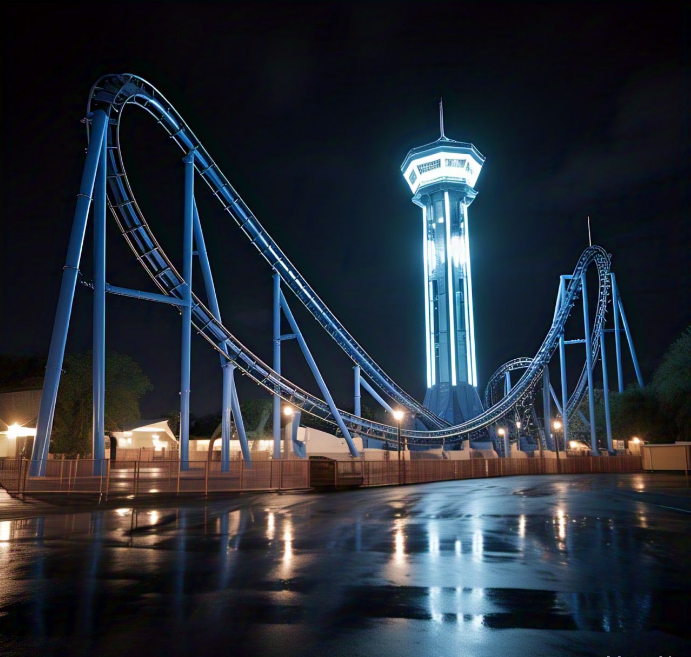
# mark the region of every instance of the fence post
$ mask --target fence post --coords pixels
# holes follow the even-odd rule
[[[111,462],[109,458],[107,461],[106,483],[106,489],[105,494],[106,492],[106,498],[107,498],[109,491],[110,472]]]
[[[207,459],[205,462],[205,496],[209,495],[208,494],[208,488],[209,468],[210,463]]]
[[[244,457],[240,459],[241,464],[240,483],[240,490],[244,490]],[[279,483],[279,487],[280,489],[280,485]]]
[[[23,463],[24,459],[19,459],[19,466],[17,476],[17,482],[16,491],[18,495],[19,495],[21,491],[22,477]]]
[[[138,492],[139,478],[139,467],[140,461],[135,461],[134,476],[134,498],[136,498]]]
[[[182,461],[178,460],[178,468],[177,479],[176,494],[179,495],[180,489],[180,478],[181,466],[181,462]]]
[[[68,487],[67,492],[69,495],[71,488],[72,467],[74,461],[70,460],[69,470],[68,475]]]
[[[63,475],[64,465],[64,453],[63,456],[62,460],[61,458],[60,477],[60,490],[62,490]]]

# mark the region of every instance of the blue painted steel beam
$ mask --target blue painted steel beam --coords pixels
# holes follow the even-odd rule
[[[346,426],[322,376],[298,326],[283,294],[281,292],[280,297],[280,304],[292,330],[295,334],[300,347],[320,390],[326,401],[332,414],[348,445],[352,457],[359,457],[359,453]]]
[[[230,467],[231,413],[233,396],[238,396],[234,383],[234,365],[231,370],[229,360],[221,353],[220,358],[223,375],[222,398],[222,468],[222,472],[228,472]],[[194,207],[194,241],[201,268],[209,308],[217,321],[221,323],[221,315],[202,228],[197,206],[195,200]],[[242,432],[238,431],[238,435],[245,460],[250,466],[250,453],[244,428],[239,402],[237,406],[237,414],[233,412],[237,426],[243,426]]]
[[[354,372],[354,415],[360,417],[361,415],[361,369],[359,365],[355,365],[353,368]],[[368,447],[368,441],[363,435],[363,447]]]
[[[550,379],[548,366],[546,365],[543,371],[543,382],[542,386],[543,392],[543,420],[545,431],[545,438],[548,449],[554,450],[554,442],[552,437],[551,414],[550,387]]]
[[[237,431],[246,468],[252,468],[251,457],[242,415],[237,392],[237,388],[234,381],[235,364],[231,364],[230,374],[232,383],[231,407]]]
[[[107,132],[104,132],[101,142],[101,150],[94,189],[94,206],[93,210],[94,224],[94,284],[93,307],[93,360],[92,364],[93,374],[92,386],[93,400],[92,438],[93,476],[102,476],[105,472],[105,377],[106,289],[106,217],[107,205],[106,196],[107,174]]]
[[[273,368],[277,375],[281,373],[281,277],[275,270],[272,281],[273,285]],[[281,397],[277,394],[273,394],[273,459],[281,459]]]
[[[180,422],[180,466],[182,470],[189,470],[189,428],[190,394],[191,329],[192,267],[194,211],[194,153],[190,153],[183,158],[184,166],[184,211],[182,276],[185,283],[180,290],[185,304],[182,309],[181,379]]]
[[[644,386],[643,380],[635,350],[632,336],[621,299],[619,296],[619,309],[627,340],[635,371],[639,387],[643,388]]]
[[[503,444],[504,452],[504,457],[506,458],[510,457],[510,433],[507,425],[504,428]],[[507,395],[509,394],[512,387],[510,371],[505,372],[504,387],[504,394]]]
[[[70,237],[67,257],[63,272],[57,308],[50,345],[35,437],[32,453],[30,472],[31,476],[44,476],[54,416],[55,406],[63,363],[66,342],[88,215],[91,204],[100,156],[108,118],[104,111],[99,110],[93,113],[91,136],[84,167]]]
[[[614,319],[615,347],[615,353],[617,372],[618,393],[624,392],[624,386],[623,371],[621,349],[621,343],[619,309],[619,296],[615,273],[610,273],[612,292],[612,303]]]
[[[564,412],[568,406],[568,388],[566,364],[564,327],[562,327],[559,342],[560,378],[562,402],[560,412],[562,416],[563,430],[564,450],[566,451],[568,443],[568,413]],[[562,300],[565,298],[566,278],[563,274],[560,278],[560,295]]]
[[[231,410],[233,387],[233,367],[230,362],[226,362],[222,368],[223,379],[222,380],[222,415],[221,424],[222,428],[221,445],[221,472],[229,472],[230,468],[230,449],[231,427]]]
[[[113,294],[141,300],[169,304],[181,308],[187,305],[185,301],[172,296],[165,295],[156,293],[146,292],[105,284],[105,292]]]
[[[361,384],[370,395],[387,411],[393,416],[394,412],[393,408],[385,401],[369,383],[364,377],[360,379]]]
[[[603,330],[600,335],[601,362],[602,366],[604,406],[606,430],[606,434],[608,450],[610,455],[614,455],[615,453],[613,446],[612,437],[610,411],[609,389],[608,374],[606,358],[606,354],[605,335]]]
[[[582,301],[583,305],[584,329],[586,353],[586,363],[588,387],[589,415],[589,419],[591,439],[591,448],[593,456],[599,456],[599,451],[597,443],[595,420],[595,410],[593,380],[593,365],[589,315],[587,289],[586,274],[584,271],[581,276]]]

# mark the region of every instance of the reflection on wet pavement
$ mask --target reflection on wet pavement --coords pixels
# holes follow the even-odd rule
[[[584,654],[689,654],[691,633],[685,619],[690,571],[687,542],[691,496],[683,478],[643,475],[573,477],[522,477],[309,495],[253,495],[175,507],[146,508],[130,506],[104,511],[52,514],[18,520],[0,520],[0,653],[54,655],[217,655],[220,650],[238,654],[269,655]]]

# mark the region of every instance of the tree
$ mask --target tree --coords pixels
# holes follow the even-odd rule
[[[680,440],[691,440],[691,327],[688,327],[682,334],[670,347],[656,371],[653,377],[652,385],[654,389],[662,411]]]
[[[635,436],[652,443],[668,443],[678,439],[691,440],[691,327],[672,344],[654,374],[651,383],[643,388],[634,384],[621,393],[611,392],[609,396],[611,424],[613,440],[627,440]],[[606,434],[603,391],[596,388],[594,392],[595,400],[596,431],[603,447]],[[576,413],[570,421],[569,428],[574,437],[589,434],[589,430]],[[586,396],[581,403],[580,410],[588,418],[588,404]]]
[[[92,352],[84,354],[68,354],[65,358],[56,407],[52,436],[52,451],[73,456],[78,454],[85,455],[91,453],[92,443],[92,407],[93,403],[92,386]],[[139,402],[142,396],[152,388],[150,381],[133,359],[125,355],[109,352],[106,357],[105,431],[121,431],[124,424],[138,420],[140,416]]]

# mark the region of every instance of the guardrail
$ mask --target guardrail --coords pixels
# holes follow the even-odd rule
[[[0,485],[13,494],[82,493],[134,497],[144,495],[168,494],[305,489],[311,487],[310,466],[327,466],[313,485],[325,487],[367,487],[503,476],[635,472],[643,470],[641,456],[621,455],[608,457],[591,457],[508,459],[503,458],[456,460],[429,459],[373,461],[351,460],[338,461],[280,460],[254,462],[251,468],[245,467],[243,460],[230,461],[230,472],[221,472],[221,463],[213,461],[188,461],[188,469],[181,469],[179,461],[140,461],[48,460],[45,477],[30,477],[28,460],[6,459],[0,462]]]
[[[637,456],[624,455],[607,457],[572,457],[564,459],[541,458],[513,459],[508,458],[455,460],[432,459],[375,461],[337,461],[334,483],[335,487],[356,486],[377,486],[420,483],[439,481],[490,477],[524,475],[569,474],[632,472],[642,471],[641,457]]]
[[[251,468],[246,467],[243,460],[231,461],[229,472],[221,472],[221,463],[212,461],[189,461],[187,470],[180,467],[180,461],[119,461],[83,459],[46,461],[46,476],[36,477],[29,476],[29,460],[6,459],[0,468],[0,484],[10,493],[25,494],[62,493],[66,494],[83,493],[117,496],[133,496],[163,494],[231,492],[236,491],[289,490],[309,488],[309,462],[302,460],[278,460],[253,463]]]

